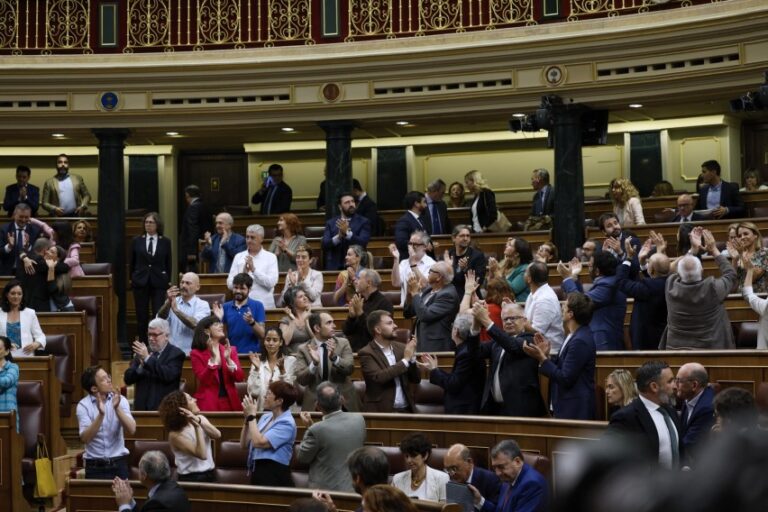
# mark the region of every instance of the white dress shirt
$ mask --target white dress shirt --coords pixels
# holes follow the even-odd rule
[[[539,331],[551,344],[551,350],[553,354],[559,352],[563,344],[565,335],[563,325],[563,320],[561,306],[560,302],[556,294],[549,285],[545,283],[534,292],[530,293],[525,302],[525,315],[536,331]]]
[[[407,257],[399,263],[399,273],[401,281],[401,306],[404,305],[407,294],[407,282],[412,272],[410,261]],[[423,276],[428,277],[429,269],[436,263],[431,257],[425,254],[421,260],[416,264],[416,268],[420,271]]]
[[[670,433],[663,414],[658,410],[660,406],[640,395],[640,399],[647,409],[656,428],[659,442],[659,449],[658,460],[660,465],[666,468],[673,468],[673,458],[671,444]]]
[[[394,380],[396,387],[395,396],[393,405],[395,409],[403,409],[409,406],[404,393],[400,378],[396,377]],[[376,344],[381,350],[387,359],[390,366],[395,366],[398,362],[395,357],[394,352],[391,346],[387,347],[386,348],[374,340]],[[402,360],[407,368],[411,362],[404,359]]]
[[[279,278],[277,257],[272,253],[263,248],[254,257],[252,254],[254,270],[248,274],[253,278],[253,285],[249,294],[249,297],[262,303],[266,309],[275,309],[274,288]],[[245,273],[245,265],[246,259],[249,254],[248,249],[235,255],[227,280],[227,287],[231,290],[233,287],[233,280],[236,274]]]

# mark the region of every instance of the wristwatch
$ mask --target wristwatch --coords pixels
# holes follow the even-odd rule
[[[248,415],[245,420],[246,425],[247,424],[256,419],[256,416],[254,415]]]

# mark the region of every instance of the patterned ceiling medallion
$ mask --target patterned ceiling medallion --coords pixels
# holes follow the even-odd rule
[[[559,86],[563,84],[565,80],[566,76],[566,72],[564,67],[554,65],[546,67],[543,71],[543,75],[544,81],[548,86]]]
[[[342,89],[340,85],[336,83],[329,83],[322,86],[322,94],[324,101],[332,103],[338,101],[340,98],[342,93]]]

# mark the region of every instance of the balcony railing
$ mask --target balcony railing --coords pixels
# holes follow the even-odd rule
[[[171,52],[178,51],[340,43],[374,39],[416,37],[434,34],[484,30],[641,13],[653,10],[683,8],[694,4],[713,3],[718,0],[114,0],[0,0],[0,53],[15,54]]]

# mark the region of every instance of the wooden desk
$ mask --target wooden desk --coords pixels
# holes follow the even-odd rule
[[[22,494],[22,479],[21,468],[24,451],[24,440],[16,430],[16,412],[0,412],[0,462],[0,503],[6,504],[0,506],[4,510],[16,512],[28,512],[30,508]]]
[[[19,366],[20,373],[19,380],[24,381],[36,381],[42,383],[45,404],[43,425],[50,452],[51,458],[66,454],[66,445],[61,434],[60,399],[61,393],[61,383],[57,377],[55,369],[55,359],[53,355],[46,356],[13,358]]]

